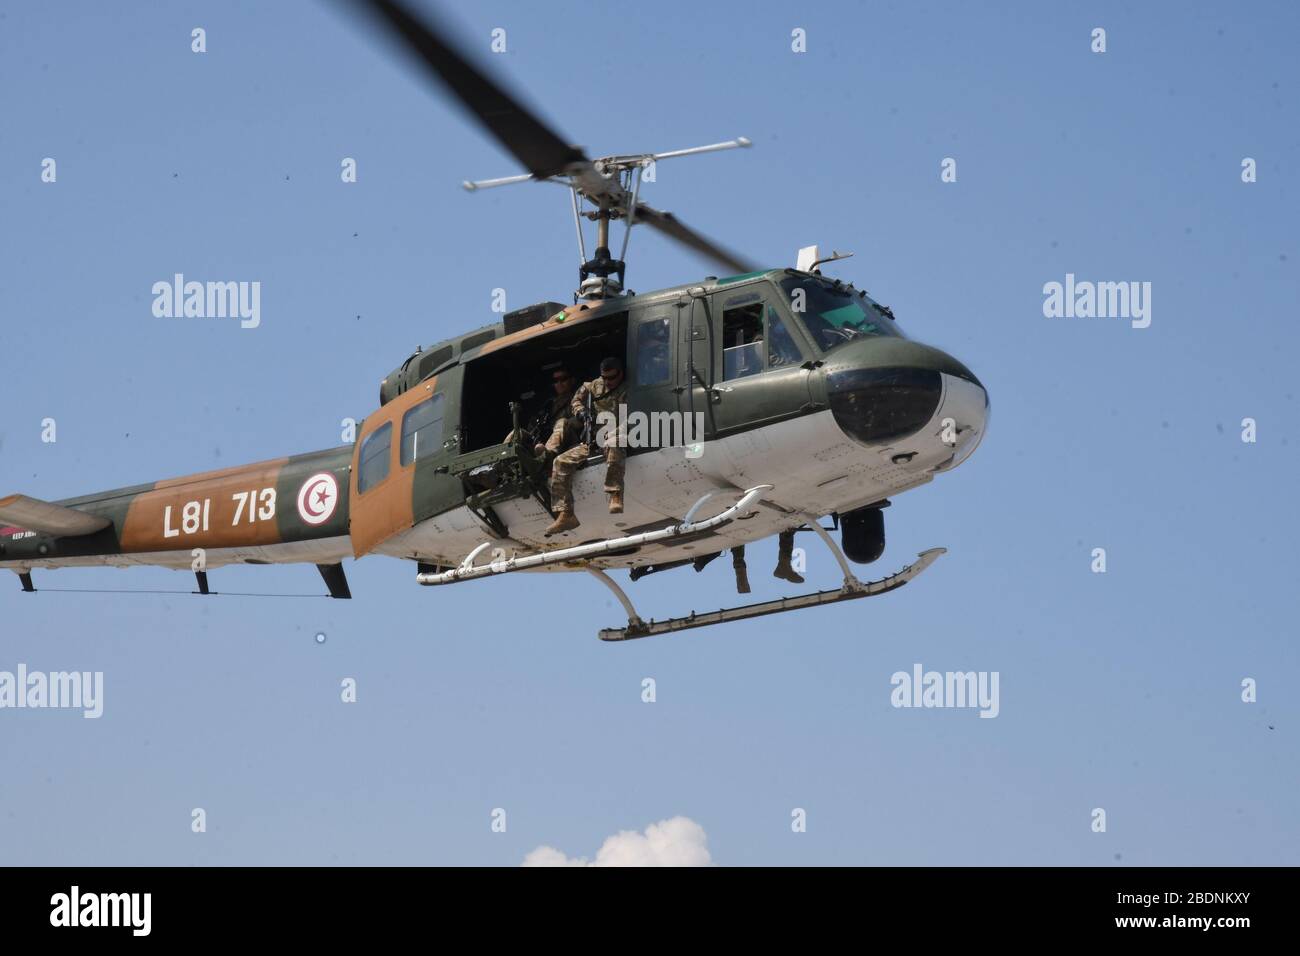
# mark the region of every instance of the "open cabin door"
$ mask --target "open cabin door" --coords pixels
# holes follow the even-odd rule
[[[360,557],[394,535],[411,528],[415,524],[463,501],[464,495],[460,482],[446,474],[446,464],[457,454],[459,440],[456,425],[459,418],[460,366],[455,366],[420,383],[383,406],[364,421],[354,450],[350,486],[351,521],[350,530],[354,556]]]

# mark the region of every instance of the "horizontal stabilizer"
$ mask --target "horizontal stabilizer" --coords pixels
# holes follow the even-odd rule
[[[91,514],[18,494],[0,498],[0,525],[12,525],[20,529],[58,536],[79,536],[93,534],[112,524],[108,518]]]

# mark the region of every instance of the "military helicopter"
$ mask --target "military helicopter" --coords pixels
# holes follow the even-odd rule
[[[547,301],[505,314],[502,321],[416,351],[381,381],[378,409],[363,420],[353,444],[48,503],[19,493],[0,499],[0,566],[15,571],[25,592],[34,592],[33,570],[80,566],[159,566],[194,571],[199,594],[210,594],[208,570],[230,564],[313,563],[334,598],[351,598],[342,560],[378,553],[416,562],[416,582],[433,587],[527,570],[582,571],[608,586],[628,613],[627,625],[603,629],[601,640],[625,640],[878,595],[909,583],[945,551],[936,547],[888,578],[862,583],[849,564],[874,562],[884,551],[883,510],[893,497],[956,467],[972,454],[988,425],[988,396],[978,378],[956,358],[904,336],[892,311],[849,283],[823,275],[820,266],[847,256],[801,249],[794,267],[759,268],[639,199],[643,172],[661,160],[750,146],[743,138],[692,149],[592,158],[568,143],[458,50],[443,27],[396,0],[357,0],[528,172],[464,185],[475,191],[524,181],[558,183],[570,189],[579,247],[578,287],[569,304]],[[609,571],[632,568],[633,577],[669,570],[790,529],[810,531],[827,544],[844,574],[840,588],[659,620],[643,618]],[[530,419],[545,400],[551,369],[561,365],[587,378],[607,355],[625,359],[627,421],[683,428],[628,428],[624,513],[606,514],[599,451],[573,477],[580,529],[556,540],[542,536],[553,516],[547,459],[537,454]],[[646,294],[625,291],[626,255],[631,227],[643,224],[699,253],[724,273]],[[621,255],[611,256],[610,223],[624,223]],[[583,220],[596,225],[593,254],[586,254]]]

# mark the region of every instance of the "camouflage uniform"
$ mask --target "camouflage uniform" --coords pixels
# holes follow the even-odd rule
[[[584,384],[574,393],[571,404],[572,417],[566,420],[567,424],[558,423],[547,446],[548,450],[558,451],[567,428],[579,428],[578,413],[585,409],[588,393],[592,398],[592,411],[595,416],[607,411],[617,417],[619,405],[626,403],[627,377],[616,388],[610,389],[600,377]],[[581,467],[591,453],[591,446],[580,440],[575,446],[557,456],[552,467],[551,491],[552,507],[557,512],[573,512],[572,479],[577,469]],[[623,493],[626,451],[625,438],[616,428],[606,428],[607,441],[603,450],[606,466],[604,489],[607,493]],[[597,420],[591,423],[593,443],[601,426]]]

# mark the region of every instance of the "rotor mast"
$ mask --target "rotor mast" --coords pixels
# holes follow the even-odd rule
[[[579,286],[574,298],[602,299],[623,294],[627,252],[632,227],[639,217],[729,267],[734,266],[735,258],[703,238],[687,231],[669,213],[661,213],[640,203],[639,192],[646,170],[662,159],[748,147],[752,142],[743,136],[733,140],[696,147],[665,152],[611,156],[573,164],[561,175],[544,177],[528,174],[461,183],[466,190],[471,191],[529,181],[550,181],[567,185],[571,192],[579,249]],[[622,219],[626,225],[619,257],[612,257],[610,246],[610,222]],[[584,218],[596,224],[595,245],[591,259],[587,255],[582,222]]]

